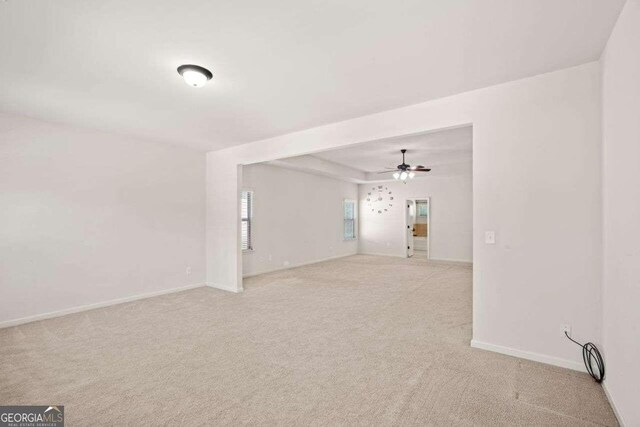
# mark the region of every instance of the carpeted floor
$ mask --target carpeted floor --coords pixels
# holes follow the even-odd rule
[[[244,294],[232,294],[206,287],[0,330],[0,404],[64,404],[68,426],[127,425],[453,425],[555,426],[617,425],[601,387],[583,374],[471,348],[471,268],[428,263],[423,259],[401,259],[361,255],[246,279]]]

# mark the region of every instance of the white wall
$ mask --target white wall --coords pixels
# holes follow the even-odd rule
[[[214,156],[209,152],[206,157],[206,226],[205,237],[206,275],[207,285],[213,287],[233,292],[242,292],[242,263],[238,261],[242,259],[240,228],[239,224],[240,218],[240,198],[242,182],[242,168],[231,154],[219,153]]]
[[[405,216],[404,201],[410,199],[430,197],[430,259],[472,262],[472,230],[472,182],[471,167],[469,163],[469,174],[446,177],[432,177],[417,179],[406,183],[394,182],[379,184],[359,184],[360,202],[360,252],[396,256],[406,256],[405,229]],[[393,206],[386,212],[379,214],[371,211],[366,201],[367,195],[376,185],[383,185],[391,191],[394,197]]]
[[[603,287],[604,307],[603,321],[604,335],[604,355],[607,369],[605,385],[619,414],[626,426],[640,426],[640,366],[638,362],[640,358],[640,1],[630,1],[626,5],[612,34],[602,58],[603,72],[603,89],[604,207],[604,283]]]
[[[254,215],[252,241],[255,250],[243,253],[243,275],[251,275],[340,256],[357,254],[357,240],[343,241],[343,199],[357,200],[358,196],[357,184],[288,169],[262,164],[243,166],[243,189],[254,191]]]
[[[571,323],[575,337],[600,342],[602,257],[600,63],[591,63],[576,67],[428,102],[208,153],[208,240],[207,253],[208,281],[226,289],[239,289],[241,257],[238,243],[239,191],[227,186],[238,179],[238,172],[231,165],[219,170],[217,166],[254,163],[316,152],[362,142],[473,124],[473,177],[474,345],[578,369],[582,367],[581,353],[561,334],[561,323]],[[494,230],[498,238],[495,245],[484,245],[485,230]]]
[[[205,154],[200,152],[156,144],[111,134],[51,124],[22,117],[0,115],[0,322],[22,318],[204,282],[205,174]],[[188,265],[193,269],[190,277],[185,273]]]

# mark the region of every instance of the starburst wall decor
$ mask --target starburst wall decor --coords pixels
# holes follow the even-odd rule
[[[385,186],[380,185],[376,187],[372,187],[372,191],[368,192],[366,201],[368,205],[372,212],[376,212],[379,214],[386,212],[393,206],[392,202],[394,198],[391,191]]]

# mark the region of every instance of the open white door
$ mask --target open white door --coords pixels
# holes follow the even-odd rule
[[[412,257],[414,254],[414,234],[415,212],[415,205],[413,200],[407,200],[406,203],[406,236],[407,257]]]

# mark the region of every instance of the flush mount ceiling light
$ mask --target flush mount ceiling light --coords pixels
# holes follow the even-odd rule
[[[193,87],[201,87],[205,85],[207,81],[213,77],[212,73],[207,69],[197,65],[186,64],[188,65],[182,65],[177,68],[178,73],[182,76],[186,84]]]

